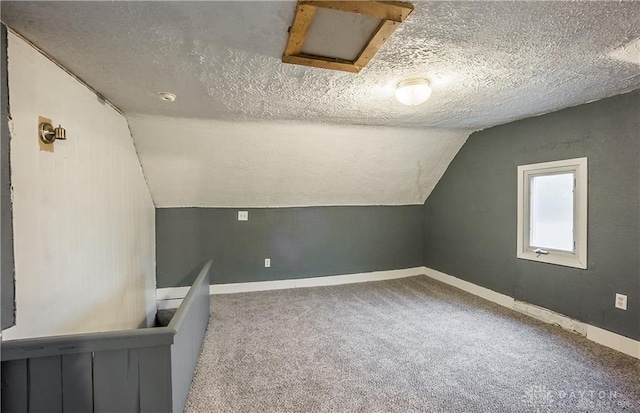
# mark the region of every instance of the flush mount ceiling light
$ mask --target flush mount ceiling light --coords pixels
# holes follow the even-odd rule
[[[409,106],[416,106],[426,102],[429,98],[432,91],[429,85],[429,81],[424,78],[413,78],[404,80],[398,83],[395,94],[398,101],[403,104]]]
[[[168,102],[174,102],[176,98],[176,95],[172,93],[168,92],[158,92],[158,95],[161,100]]]
[[[407,18],[414,8],[412,4],[395,1],[298,1],[293,22],[289,30],[289,37],[282,59],[283,63],[288,63],[357,73],[364,68],[401,23]]]

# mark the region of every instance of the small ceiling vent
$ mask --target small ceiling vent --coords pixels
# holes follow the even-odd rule
[[[400,24],[406,19],[413,10],[413,5],[406,3],[387,1],[298,1],[295,17],[289,31],[289,36],[282,62],[357,73],[365,67]]]

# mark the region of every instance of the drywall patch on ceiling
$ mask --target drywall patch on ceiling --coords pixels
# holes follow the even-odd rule
[[[277,120],[404,127],[457,128],[478,129],[607,97],[640,87],[639,67],[607,57],[607,53],[640,36],[640,2],[416,2],[415,9],[359,75],[281,63],[296,3],[291,1],[223,2],[22,2],[2,1],[2,20],[51,55],[127,113],[238,121]],[[394,88],[400,79],[427,75],[434,90],[428,103],[411,109],[395,101]],[[170,90],[181,97],[172,106],[158,100],[155,91]]]
[[[640,37],[634,40],[619,48],[612,51],[609,55],[612,58],[617,60],[637,64],[635,65],[640,65]],[[640,76],[640,73],[637,74]]]
[[[133,115],[128,118],[141,162],[157,207],[267,207],[353,205],[404,205],[423,204],[455,155],[466,140],[470,131],[450,131],[292,123],[240,123]]]

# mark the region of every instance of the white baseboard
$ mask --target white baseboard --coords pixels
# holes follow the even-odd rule
[[[291,279],[287,280],[280,280],[270,281],[254,282],[238,283],[220,284],[210,285],[210,295],[239,293],[246,292],[251,292],[275,290],[296,288],[295,283],[298,280]]]
[[[591,325],[587,325],[587,332],[586,337],[590,340],[600,344],[614,349],[634,357],[640,359],[640,341],[635,340]]]
[[[224,294],[272,290],[336,285],[377,281],[401,278],[420,275],[424,275],[424,267],[417,267],[405,269],[340,275],[284,280],[242,283],[222,284],[212,285],[210,290],[211,294]]]
[[[220,284],[210,285],[210,291],[211,295],[311,287],[336,285],[402,278],[419,275],[424,275],[508,308],[550,324],[555,324],[561,327],[583,335],[588,339],[636,358],[640,359],[640,341],[635,340],[579,321],[539,306],[524,302],[444,273],[425,267],[415,267],[406,269],[308,278],[242,283]],[[177,308],[190,287],[177,287],[157,289],[158,309]]]
[[[424,267],[424,272],[427,276],[503,306],[548,323],[557,325],[585,336],[590,340],[636,358],[640,359],[640,341],[635,340],[601,328],[587,324],[539,306],[516,300],[512,297],[499,293],[435,270]]]
[[[158,300],[157,303],[157,310],[175,309],[179,307],[183,300],[182,298],[178,299],[174,299]]]
[[[172,288],[161,288],[156,290],[156,295],[157,301],[161,301],[175,299],[181,299],[185,297],[190,288],[191,287],[174,287]]]
[[[210,293],[211,295],[286,289],[325,286],[356,283],[394,279],[420,275],[424,275],[424,267],[415,267],[406,269],[328,276],[323,276],[307,278],[269,281],[223,284],[215,284],[210,286]],[[174,288],[165,288],[157,289],[158,308],[162,309],[177,308],[190,287],[176,287]]]
[[[423,267],[424,274],[429,277],[450,285],[470,293],[508,308],[513,309],[515,300],[511,297],[477,285],[438,271],[425,267]]]

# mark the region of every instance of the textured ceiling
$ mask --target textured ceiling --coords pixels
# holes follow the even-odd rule
[[[290,123],[286,122],[233,122],[145,116],[129,116],[129,122],[154,201],[158,207],[261,207],[347,205],[396,205],[419,204],[424,202],[468,136],[468,131],[444,131],[440,130]]]
[[[2,20],[125,111],[155,204],[160,207],[183,206],[219,207],[418,204],[424,202],[471,131],[640,88],[640,66],[635,39],[640,37],[640,2],[421,2],[366,68],[357,74],[283,64],[281,60],[296,2],[12,2],[2,1]],[[396,82],[410,76],[430,77],[434,91],[427,104],[405,108],[393,99]],[[178,99],[172,104],[158,100],[158,91],[176,92]]]
[[[295,7],[295,2],[2,2],[2,20],[10,27],[24,35],[129,114],[143,114],[236,121],[259,120],[291,120],[356,125],[381,125],[398,127],[481,128],[602,98],[640,87],[640,64],[617,58],[613,51],[640,36],[640,2],[418,2],[414,12],[362,73],[355,74],[282,64],[280,60]],[[433,81],[434,95],[425,105],[405,108],[393,99],[394,85],[405,76],[425,75]],[[167,90],[179,95],[174,105],[159,101],[154,93]]]

